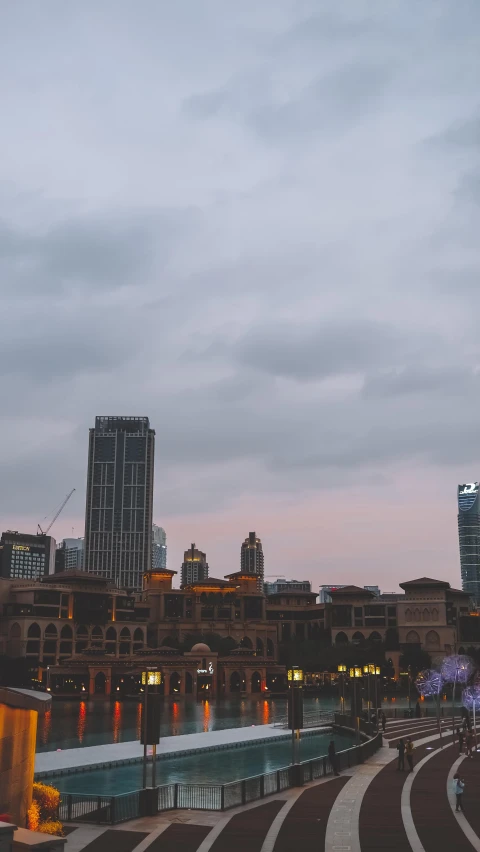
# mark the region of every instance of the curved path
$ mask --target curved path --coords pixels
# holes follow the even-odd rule
[[[458,748],[452,741],[451,721],[444,721],[444,733],[440,741],[436,723],[430,719],[393,720],[388,724],[383,748],[370,760],[345,772],[338,778],[328,778],[225,813],[179,811],[133,821],[113,829],[81,825],[69,835],[65,852],[102,852],[106,848],[122,848],[122,852],[173,852],[177,849],[193,852],[307,852],[433,852],[452,849],[456,852],[480,852],[480,753],[471,760],[459,759]],[[397,745],[399,738],[411,736],[415,743],[415,769],[413,774],[397,770]],[[452,776],[458,764],[466,780],[465,814],[455,814],[452,804]]]

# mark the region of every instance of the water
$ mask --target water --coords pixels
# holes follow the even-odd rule
[[[210,752],[183,757],[168,758],[157,761],[157,785],[172,783],[205,783],[212,784],[229,782],[276,770],[287,766],[291,761],[291,740],[285,740],[281,742]],[[49,778],[47,782],[63,792],[76,793],[87,793],[93,795],[113,795],[132,791],[143,787],[142,775],[143,769],[141,762],[123,766]],[[326,755],[330,740],[334,739],[337,751],[352,747],[354,743],[349,737],[329,733],[307,736],[300,741],[299,760],[303,761]]]
[[[38,720],[37,752],[140,740],[141,704],[136,701],[83,701],[53,700],[51,711]],[[271,723],[286,714],[286,698],[265,700],[262,696],[234,697],[212,701],[204,700],[198,701],[188,696],[177,700],[172,698],[165,701],[162,713],[161,736],[168,736]],[[337,696],[307,695],[304,702],[305,712],[339,710]],[[405,707],[409,704],[406,698],[383,698],[383,706]]]
[[[38,721],[37,752],[139,740],[141,727],[141,703],[134,701],[75,701],[53,700],[51,711]],[[246,698],[239,697],[212,701],[206,700],[196,701],[192,698],[168,699],[164,702],[162,714],[161,737],[272,723],[277,718],[287,713],[286,698],[266,700],[259,695]],[[325,699],[307,696],[305,700],[305,711],[338,709],[335,698]]]

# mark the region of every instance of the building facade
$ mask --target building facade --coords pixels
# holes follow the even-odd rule
[[[167,568],[167,551],[166,534],[163,528],[153,524],[152,531],[152,569],[162,569]]]
[[[57,546],[55,557],[55,573],[61,573],[66,570],[83,570],[84,564],[84,538],[67,538],[60,542]]]
[[[184,552],[184,560],[181,567],[181,584],[183,588],[193,583],[203,581],[208,579],[209,571],[209,566],[207,562],[205,553],[196,548],[195,543],[192,543],[189,550]]]
[[[141,590],[143,573],[151,568],[152,560],[152,521],[155,435],[147,417],[96,417],[94,428],[90,429],[88,463],[84,555],[85,569],[89,572],[114,582],[118,587]]]
[[[462,589],[474,597],[476,603],[480,605],[480,515],[479,482],[458,485],[458,522],[460,563],[461,569]]]
[[[264,554],[261,539],[257,537],[255,532],[250,532],[248,536],[241,546],[240,569],[242,573],[256,575],[257,577],[257,586],[259,591],[263,591],[264,577]]]
[[[15,531],[7,531],[2,534],[0,542],[0,576],[5,578],[34,580],[42,576],[54,573],[56,544],[54,539],[50,536],[41,534],[37,535],[26,534]]]
[[[343,589],[347,587],[346,585],[338,585],[324,585],[320,586],[319,595],[319,599],[320,603],[332,603],[332,593]],[[364,586],[362,588],[373,593],[377,596],[381,594],[380,590],[378,586]]]
[[[310,581],[301,581],[281,579],[278,579],[274,582],[264,582],[264,591],[267,596],[291,591],[294,592],[304,592],[311,593],[311,585]]]

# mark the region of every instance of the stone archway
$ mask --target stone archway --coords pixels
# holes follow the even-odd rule
[[[187,671],[185,674],[185,690],[186,694],[192,694],[193,692],[193,677],[191,673]]]
[[[177,672],[173,672],[170,676],[170,694],[179,694],[181,690],[181,680],[180,676]]]
[[[251,693],[261,693],[261,676],[259,672],[255,670],[251,677]]]
[[[241,679],[240,675],[238,671],[234,671],[230,676],[230,692],[241,692]]]
[[[104,672],[100,671],[95,675],[94,682],[94,691],[96,695],[102,695],[106,694],[106,684],[107,680]]]

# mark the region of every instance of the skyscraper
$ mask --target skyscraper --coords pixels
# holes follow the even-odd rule
[[[152,569],[166,569],[167,565],[167,553],[166,534],[163,528],[153,524],[152,531]]]
[[[37,535],[21,533],[17,531],[8,530],[2,534],[0,541],[0,576],[11,579],[35,580],[42,576],[54,573],[56,542],[51,536],[43,534]]]
[[[474,598],[477,604],[480,604],[480,523],[479,482],[458,485],[458,519],[459,541],[462,588]]]
[[[182,586],[208,579],[209,567],[206,558],[206,554],[197,549],[194,542],[192,543],[190,549],[184,552],[184,561],[181,567],[181,582]]]
[[[241,545],[241,571],[248,574],[257,574],[258,578],[257,583],[257,587],[259,591],[263,591],[264,567],[264,557],[261,539],[257,537],[255,532],[250,532],[249,535]]]
[[[142,577],[144,572],[152,567],[152,521],[155,433],[151,428],[147,417],[113,417],[96,417],[94,428],[90,429],[87,483],[84,558],[85,570],[110,579],[119,586],[138,590],[142,589]]]
[[[55,557],[55,574],[67,570],[83,570],[83,561],[84,553],[83,548],[84,542],[83,538],[67,538],[60,542],[57,546]]]

